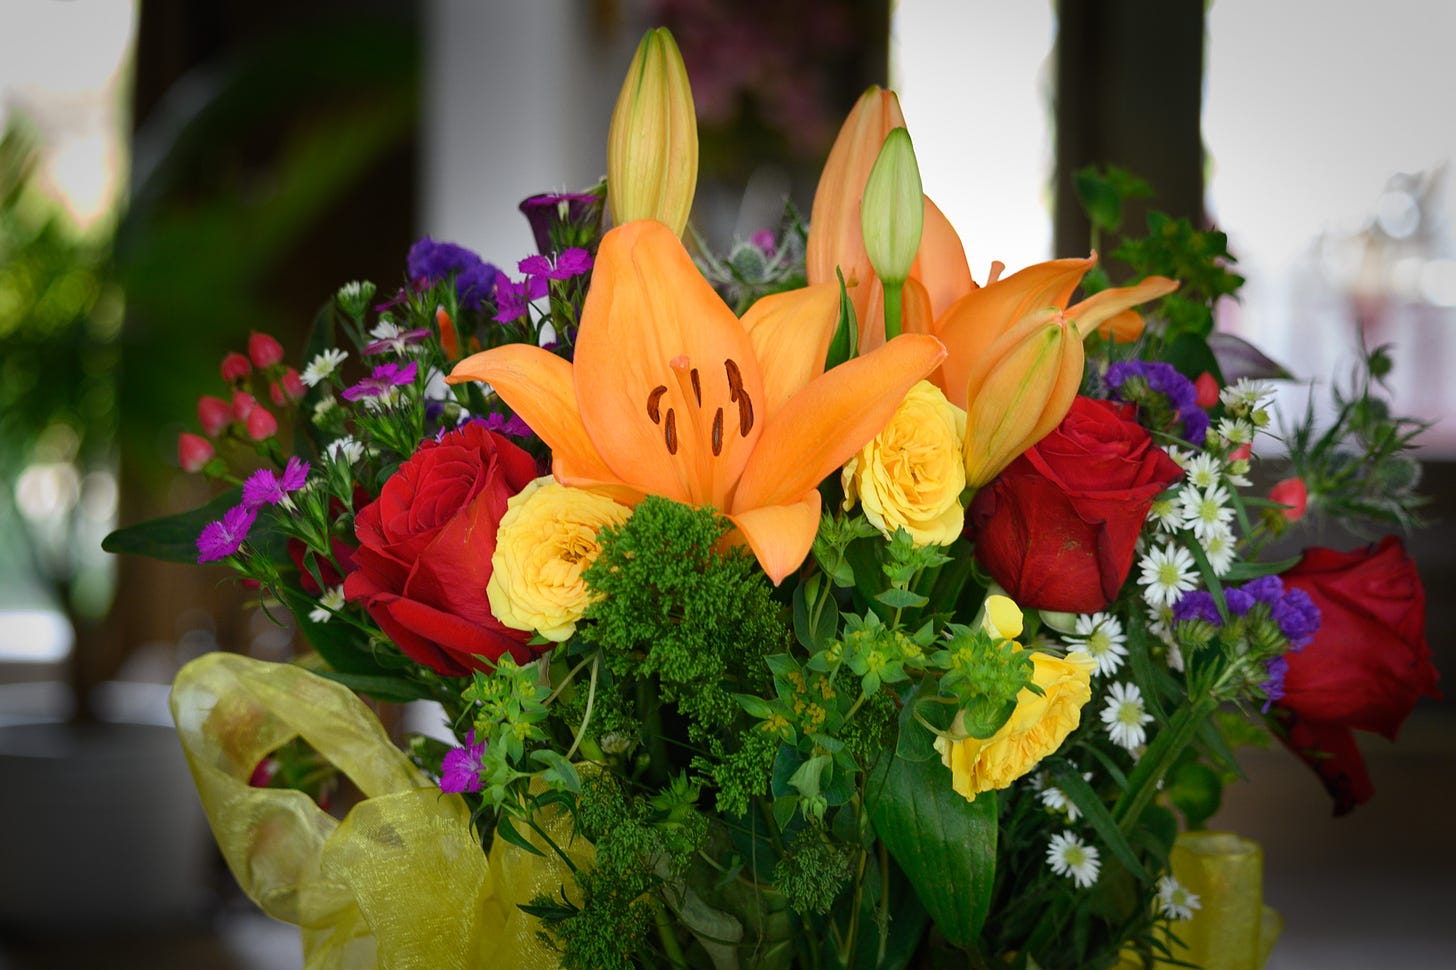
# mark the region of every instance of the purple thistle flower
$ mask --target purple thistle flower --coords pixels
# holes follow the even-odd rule
[[[1292,649],[1297,650],[1311,642],[1321,623],[1321,613],[1305,591],[1298,589],[1288,589],[1282,598],[1271,607],[1271,615],[1286,638],[1290,641]]]
[[[257,515],[257,510],[243,505],[238,505],[228,510],[220,520],[212,522],[205,526],[197,539],[198,559],[199,564],[220,560],[236,553],[246,539]]]
[[[1272,606],[1281,600],[1284,593],[1284,587],[1281,579],[1277,576],[1271,575],[1257,578],[1246,583],[1241,587],[1242,591],[1253,597],[1257,601]]]
[[[383,364],[374,368],[371,376],[344,390],[341,395],[345,399],[352,402],[364,397],[375,397],[385,394],[394,386],[407,385],[414,382],[417,371],[417,363],[412,361],[402,366],[394,363]]]
[[[281,477],[265,467],[258,469],[244,482],[242,494],[244,508],[256,510],[265,505],[276,505],[283,501],[289,493],[296,491],[305,484],[310,467],[309,463],[294,456],[289,458]]]
[[[765,256],[772,258],[776,251],[776,243],[775,236],[772,230],[766,228],[759,230],[752,235],[750,242],[763,252]]]
[[[1260,684],[1260,688],[1266,696],[1266,700],[1261,709],[1261,713],[1267,713],[1273,702],[1282,699],[1285,693],[1284,689],[1285,679],[1288,669],[1288,662],[1284,656],[1270,658],[1265,660],[1267,679]]]
[[[473,729],[467,733],[466,746],[453,749],[445,755],[442,764],[442,773],[439,785],[442,792],[449,793],[474,792],[481,790],[482,786],[480,775],[485,749],[485,741],[476,742],[475,733]]]
[[[426,328],[421,328],[401,331],[394,337],[383,338],[372,342],[363,349],[362,354],[366,356],[371,356],[389,352],[402,353],[404,347],[413,345],[423,342],[432,332]]]
[[[1175,621],[1204,620],[1216,626],[1221,625],[1221,620],[1211,593],[1203,590],[1192,590],[1183,594],[1173,608],[1173,617]]]

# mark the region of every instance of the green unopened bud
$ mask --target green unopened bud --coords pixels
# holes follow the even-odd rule
[[[923,229],[924,209],[922,184],[909,132],[903,128],[894,128],[887,135],[867,181],[861,205],[861,226],[868,258],[881,282],[887,286],[902,284],[907,278],[919,247]]]
[[[698,137],[693,100],[682,56],[669,30],[659,28],[649,31],[641,41],[620,92],[608,132],[608,199],[613,220],[618,225],[637,219],[655,219],[667,225],[680,236],[686,224],[694,196],[698,165]]]

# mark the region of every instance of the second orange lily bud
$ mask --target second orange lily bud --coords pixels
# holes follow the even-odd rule
[[[964,452],[967,486],[979,489],[1062,421],[1077,394],[1084,367],[1083,341],[1075,322],[1054,307],[1029,313],[993,342],[984,355],[972,367],[967,386],[967,419]]]
[[[638,219],[654,219],[668,225],[679,237],[685,227],[694,197],[698,165],[698,141],[695,109],[683,59],[670,31],[656,27],[643,37],[623,84],[611,120],[608,143],[608,200],[613,221],[619,225]]]

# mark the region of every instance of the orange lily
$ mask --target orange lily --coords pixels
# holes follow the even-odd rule
[[[817,530],[821,505],[817,486],[884,427],[911,386],[938,366],[946,353],[936,338],[912,333],[824,373],[824,362],[837,320],[838,286],[814,286],[761,299],[739,320],[702,277],[675,234],[661,223],[644,219],[617,227],[603,237],[580,323],[574,365],[536,346],[513,344],[476,354],[456,366],[449,381],[485,381],[553,450],[555,475],[563,484],[603,489],[630,503],[649,493],[725,512],[775,584],[803,563]]]

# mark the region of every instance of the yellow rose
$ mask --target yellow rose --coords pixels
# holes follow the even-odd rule
[[[1018,693],[1016,709],[1006,723],[989,739],[970,738],[952,742],[939,737],[934,744],[952,773],[953,788],[970,801],[983,791],[1005,788],[1055,751],[1080,722],[1080,710],[1091,699],[1090,678],[1096,664],[1085,652],[1076,651],[1063,658],[1033,651],[1033,682],[1044,691],[1044,697],[1024,688]],[[963,733],[962,719],[958,716],[952,730]]]
[[[549,640],[560,642],[570,637],[592,598],[581,575],[601,551],[596,536],[604,526],[624,524],[632,510],[604,496],[581,489],[564,487],[549,477],[535,479],[509,501],[498,530],[496,548],[491,560],[493,571],[486,590],[492,613],[503,623],[515,629],[534,630]]]
[[[888,538],[899,527],[905,528],[918,546],[951,544],[964,529],[964,509],[958,500],[967,480],[960,450],[966,422],[966,413],[949,402],[940,390],[925,380],[912,387],[886,427],[843,467],[844,509],[849,510],[857,498],[867,519]]]

